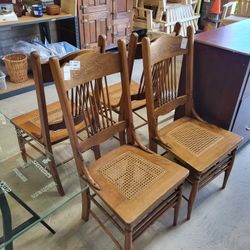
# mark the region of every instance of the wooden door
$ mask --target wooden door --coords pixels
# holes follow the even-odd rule
[[[127,39],[128,41],[131,32],[132,16],[132,0],[114,0],[116,1],[112,1],[112,42],[115,46],[116,44],[118,39]]]
[[[132,11],[132,0],[114,0],[116,1],[112,1],[112,11],[113,19],[120,18],[122,18],[125,13],[128,15],[131,15]]]
[[[82,23],[82,31],[81,48],[88,48],[97,46],[98,38],[100,34],[106,35],[107,39],[107,44],[111,44],[111,31],[110,16],[110,12],[106,12],[102,13],[98,12],[97,13],[89,14],[83,16]]]
[[[120,39],[124,39],[128,41],[129,37],[131,33],[131,23],[130,18],[131,17],[127,16],[126,17],[118,19],[114,19],[113,21],[112,30],[112,42],[115,46],[116,45],[118,40]]]
[[[94,46],[97,44],[98,35],[102,34],[107,36],[107,48],[117,47],[117,40],[121,38],[126,39],[128,38],[131,32],[132,16],[132,0],[78,0],[78,7],[79,29],[81,44],[81,48],[86,48]]]

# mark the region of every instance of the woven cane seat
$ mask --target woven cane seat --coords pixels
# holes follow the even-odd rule
[[[187,170],[172,162],[156,154],[147,153],[132,146],[125,145],[112,151],[105,155],[99,160],[94,163],[90,168],[90,172],[96,182],[100,185],[101,189],[98,194],[109,206],[113,208],[117,215],[123,220],[128,223],[135,220],[140,215],[158,201],[160,202],[165,195],[168,194],[174,190],[173,184],[176,183],[175,187],[184,180],[188,173]]]
[[[147,189],[163,175],[165,174],[167,170],[151,162],[146,160],[140,156],[128,151],[117,157],[100,168],[99,171],[109,182],[116,186],[120,193],[127,199],[135,199],[141,193]]]
[[[38,140],[42,140],[42,135],[40,117],[38,109],[32,111],[19,116],[13,119],[12,120],[13,123],[28,134],[32,136],[37,138]],[[62,118],[62,114],[61,107],[59,102],[54,102],[54,103],[47,105],[48,119],[50,124],[58,122]],[[52,144],[56,143],[65,139],[68,137],[68,133],[66,129],[61,129],[54,131],[50,131],[50,139]],[[85,125],[85,124],[81,123],[80,124],[75,126],[75,127],[77,131],[78,132],[84,129]]]
[[[119,110],[119,104],[121,96],[122,91],[121,88],[121,83],[115,83],[117,84],[110,85],[108,89],[109,93],[109,97],[111,105],[115,110],[116,108],[118,112]],[[145,106],[146,102],[145,99],[141,99],[143,100],[134,100],[131,102],[132,106],[132,110],[135,110]],[[130,94],[133,95],[137,95],[138,93],[139,88],[139,84],[132,80],[131,79],[130,88]]]
[[[185,117],[170,124],[159,130],[158,134],[161,141],[166,144],[175,155],[183,160],[187,163],[194,167],[198,171],[204,171],[212,165],[216,163],[215,160],[220,158],[225,155],[225,151],[231,152],[233,143],[237,139],[234,134],[230,132],[210,124],[200,122],[191,118]]]
[[[177,127],[168,133],[168,136],[174,140],[180,145],[184,147],[184,148],[188,150],[196,156],[198,156],[202,153],[207,150],[211,147],[215,145],[218,141],[222,139],[223,137],[219,135],[214,133],[208,129],[206,128],[202,128],[199,126],[191,122],[187,122]]]

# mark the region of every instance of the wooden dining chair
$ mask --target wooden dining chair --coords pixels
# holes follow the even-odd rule
[[[46,104],[45,87],[46,83],[54,81],[49,66],[49,62],[41,62],[40,55],[36,52],[32,52],[31,57],[32,67],[35,84],[38,108],[30,112],[21,115],[12,119],[12,122],[15,126],[17,131],[23,131],[27,136],[18,136],[19,145],[25,162],[27,154],[25,148],[26,143],[36,148],[34,144],[29,141],[29,139],[34,139],[44,145],[46,150],[53,156],[52,146],[68,139],[68,132],[65,125],[59,100],[50,104]],[[77,56],[86,53],[99,52],[103,53],[105,50],[105,37],[101,36],[100,35],[97,48],[81,50],[68,54],[60,59],[60,64],[64,64],[66,61],[73,60]],[[57,185],[58,192],[62,195],[64,195],[64,191],[57,169],[54,159],[49,162],[50,171]],[[82,123],[82,113],[78,110],[74,110],[72,105],[72,111],[75,117],[75,124],[77,132],[82,132],[85,128],[86,124]],[[93,148],[96,158],[100,156],[98,147]],[[67,94],[72,97],[76,96],[76,93],[72,92]],[[77,99],[73,101],[77,101]]]
[[[142,60],[142,51],[141,42],[138,41],[138,34],[134,32],[131,34],[130,39],[128,46],[128,60],[127,58],[128,64],[129,77],[130,87],[130,94],[131,98],[132,112],[144,122],[136,127],[136,129],[147,124],[147,119],[137,112],[146,106],[145,93],[144,76],[143,71],[141,72],[140,83],[132,79],[135,60]],[[109,94],[110,102],[112,108],[116,113],[120,114],[120,102],[121,98],[122,88],[121,82],[119,82],[108,86],[109,90]],[[181,29],[181,25],[177,22],[174,27],[173,33],[169,34],[158,34],[158,37],[164,35],[179,35]]]
[[[148,122],[149,140],[150,149],[156,152],[158,144],[169,152],[191,172],[187,180],[192,186],[188,201],[188,207],[187,218],[190,219],[193,205],[198,191],[221,173],[225,172],[225,175],[222,188],[225,188],[229,176],[233,165],[236,149],[242,138],[235,134],[205,122],[197,115],[193,106],[192,94],[193,72],[193,32],[190,26],[187,30],[188,37],[179,36],[175,37],[161,37],[151,44],[148,38],[144,38],[142,42],[144,72],[146,91],[146,102]],[[181,106],[185,108],[185,116],[170,123],[162,125],[159,129],[158,122],[160,117]],[[182,86],[185,90],[183,95],[178,95],[178,73],[176,68],[178,56],[183,56],[186,63],[182,66],[185,86]]]
[[[118,43],[119,53],[89,54],[84,54],[74,58],[81,64],[81,70],[74,72],[72,80],[64,80],[61,67],[57,58],[50,58],[50,64],[69,135],[78,172],[81,179],[86,181],[92,191],[88,190],[82,194],[82,219],[88,221],[90,213],[121,250],[121,245],[102,221],[91,208],[91,204],[95,204],[100,209],[125,237],[124,250],[132,249],[132,241],[138,237],[144,230],[169,208],[175,208],[174,224],[177,223],[178,212],[181,200],[181,185],[188,174],[186,169],[150,151],[141,145],[135,134],[133,126],[131,102],[129,90],[129,78],[125,44],[121,39]],[[75,108],[83,110],[84,120],[95,117],[95,121],[88,128],[88,138],[80,139],[77,135],[71,111],[70,102],[66,93],[74,88],[81,89],[78,93],[79,105]],[[106,84],[105,76],[120,73],[122,88],[122,100],[119,108],[125,113],[119,121],[114,121],[109,98],[104,98],[104,94],[109,97],[108,93],[109,89]],[[122,131],[126,134],[126,143],[114,148],[86,167],[86,160],[84,152],[88,151],[91,147],[101,144]],[[103,100],[99,100],[101,95]]]

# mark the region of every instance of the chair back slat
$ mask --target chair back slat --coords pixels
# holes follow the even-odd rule
[[[98,79],[103,77],[102,76],[115,74],[116,73],[120,71],[120,67],[121,67],[118,53],[106,53],[103,57],[98,53],[87,53],[76,57],[74,60],[79,62],[80,64],[80,69],[78,70],[71,70],[70,75],[70,79],[68,78],[70,80],[65,80],[65,86],[66,90],[68,90],[72,88],[85,82],[88,82],[94,79]],[[62,74],[65,74],[65,70],[69,69],[64,67],[68,67],[70,66],[66,63],[62,69],[61,68]],[[104,64],[108,62],[108,66]]]
[[[175,100],[171,101],[170,101],[166,104],[164,104],[161,106],[155,109],[155,117],[158,117],[165,114],[170,112],[180,106],[185,104],[187,101],[187,95],[185,95],[183,96],[177,97]]]
[[[165,35],[167,36],[162,36],[157,39],[156,41],[152,43],[150,47],[151,59],[151,65],[153,65],[166,59],[178,56],[187,54],[186,43],[185,37],[180,36],[174,37],[176,36],[169,36]]]
[[[79,147],[81,152],[85,152],[86,151],[90,148],[92,147],[100,144],[107,140],[107,138],[111,138],[112,137],[118,133],[123,131],[126,129],[126,125],[125,121],[120,121],[109,127],[100,131],[92,136],[89,137],[82,142],[81,142]]]

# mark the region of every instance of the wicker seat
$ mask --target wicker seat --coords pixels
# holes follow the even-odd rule
[[[151,45],[147,37],[142,40],[143,52],[143,60],[145,79],[147,112],[149,128],[149,133],[150,149],[157,152],[157,145],[161,146],[169,152],[191,172],[187,180],[191,183],[192,187],[188,200],[188,207],[187,218],[190,219],[193,205],[198,190],[203,187],[221,173],[225,172],[223,187],[224,189],[232,168],[236,149],[242,138],[238,135],[202,121],[195,111],[193,105],[192,98],[193,32],[190,26],[187,30],[188,37],[161,37]],[[184,106],[185,110],[185,116],[168,124],[162,124],[161,128],[158,127],[158,118],[175,109]],[[179,79],[176,67],[176,62],[179,55],[184,57],[181,77],[183,85],[184,93],[178,94]]]
[[[65,140],[68,139],[68,132],[65,126],[59,101],[53,103],[48,105],[46,103],[45,92],[44,88],[46,83],[53,81],[48,62],[41,62],[40,57],[35,51],[31,55],[32,66],[35,83],[38,106],[38,109],[26,113],[12,119],[11,121],[15,126],[17,131],[19,144],[24,160],[26,161],[27,154],[25,148],[25,144],[28,143],[32,146],[36,146],[28,140],[34,139],[44,145],[46,150],[53,155],[52,146]],[[103,52],[105,49],[105,38],[101,36],[99,38],[99,48],[82,50],[74,52],[60,59],[62,65],[65,61],[72,60],[78,55],[84,53],[100,51]],[[51,173],[57,185],[58,192],[62,195],[64,195],[64,190],[62,186],[60,178],[57,171],[56,164],[52,158],[49,164]],[[81,117],[81,112],[77,112],[73,109],[70,111],[75,114],[75,124],[77,132],[83,131],[86,127],[86,123],[80,123]],[[93,148],[97,159],[99,156],[99,152],[98,148]],[[20,130],[26,133],[27,137],[20,136]],[[73,91],[69,96],[74,95]]]
[[[129,90],[129,80],[126,47],[124,41],[118,41],[119,53],[91,54],[82,55],[76,58],[81,63],[81,70],[70,80],[63,80],[61,68],[57,58],[49,59],[56,85],[71,143],[79,176],[88,183],[92,191],[88,190],[82,194],[82,217],[87,222],[90,214],[93,216],[118,247],[122,249],[121,245],[91,207],[94,203],[125,236],[124,249],[132,249],[132,242],[151,224],[162,214],[170,208],[174,208],[174,226],[177,222],[178,214],[182,194],[181,186],[188,174],[188,170],[146,149],[137,138],[133,126],[131,100]],[[78,138],[71,114],[66,92],[81,86],[83,92],[78,94],[79,102],[78,108],[83,109],[85,116],[84,120],[91,116],[96,120],[87,129],[88,138],[84,139]],[[118,133],[123,133],[127,136],[125,141],[121,141],[122,145],[114,148],[86,167],[83,153],[89,150],[92,146],[96,146],[108,140]],[[114,121],[109,95],[109,90],[106,80],[106,76],[120,73],[122,89],[120,107],[123,114],[118,121]]]

